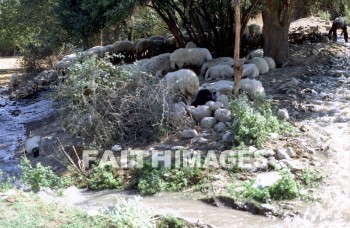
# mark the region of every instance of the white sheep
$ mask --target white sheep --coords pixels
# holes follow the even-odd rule
[[[262,57],[264,56],[264,52],[263,49],[256,49],[258,50],[251,51],[246,57],[246,59],[250,59],[256,57]]]
[[[179,95],[183,96],[187,98],[187,102],[189,105],[193,102],[192,101],[197,94],[199,89],[199,81],[197,76],[193,71],[186,69],[180,69],[180,70],[173,72],[167,73],[165,76],[165,81],[167,85],[171,88],[171,92],[174,96]]]
[[[276,68],[276,64],[273,58],[269,57],[263,57],[263,59],[265,59],[268,65],[270,70],[273,69],[274,69]]]
[[[146,61],[142,64],[141,65],[144,70],[149,73],[154,73],[158,76],[163,75],[167,73],[171,70],[170,63],[170,53],[167,53],[163,54],[153,57],[147,61]]]
[[[190,41],[190,42],[187,43],[185,47],[186,48],[196,48],[197,47],[195,43]]]
[[[188,65],[200,67],[205,61],[213,59],[208,49],[204,48],[181,48],[176,50],[171,54],[170,59],[171,68],[176,70],[176,67],[181,68],[184,66],[188,66]]]
[[[12,74],[10,78],[10,82],[9,83],[10,87],[15,88],[17,88],[19,84],[19,79],[17,74]]]
[[[205,75],[207,70],[211,67],[218,65],[226,65],[233,66],[234,63],[234,59],[230,57],[221,57],[219,58],[208,60],[202,65],[201,70],[201,75]]]
[[[245,62],[246,63],[252,63],[256,65],[259,70],[259,72],[260,74],[264,74],[268,72],[269,71],[269,67],[266,60],[260,57],[255,57]]]
[[[35,136],[26,140],[24,147],[25,147],[25,152],[29,154],[31,154],[35,157],[38,157],[39,155],[40,146],[41,138],[40,136]]]
[[[227,78],[232,79],[234,74],[234,71],[232,66],[226,65],[215,65],[217,66],[210,67],[207,71],[205,76],[205,80],[211,79],[215,79],[220,78],[225,79]]]
[[[265,96],[265,90],[260,81],[253,79],[242,79],[240,83],[240,89],[244,90],[250,98],[254,98],[258,96]]]
[[[243,64],[243,68],[242,77],[255,78],[259,76],[259,70],[255,64]]]

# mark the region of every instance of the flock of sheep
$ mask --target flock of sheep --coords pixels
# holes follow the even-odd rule
[[[165,83],[172,88],[172,93],[186,98],[188,104],[192,104],[200,89],[200,85],[199,76],[206,80],[233,79],[234,72],[233,67],[234,63],[234,59],[230,57],[221,57],[213,59],[211,54],[208,49],[198,47],[192,42],[188,42],[185,48],[176,48],[177,45],[174,38],[168,38],[160,36],[153,36],[149,38],[137,40],[133,42],[129,41],[118,41],[111,45],[94,47],[82,53],[83,56],[88,57],[94,55],[102,58],[109,52],[112,63],[117,64],[121,63],[123,57],[125,65],[129,70],[142,71],[164,78]],[[255,79],[258,75],[267,73],[271,69],[276,67],[274,60],[269,57],[263,57],[263,52],[259,50],[249,54],[246,58],[243,67],[243,78],[246,78],[243,84],[247,85],[249,83],[262,85]],[[54,66],[59,73],[64,71],[69,65],[77,59],[76,54],[66,56]],[[259,32],[260,27],[254,25],[249,27],[254,35]],[[246,91],[250,94],[256,94],[256,91]],[[245,86],[245,88],[256,88],[256,86]]]

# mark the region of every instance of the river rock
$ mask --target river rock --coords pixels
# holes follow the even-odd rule
[[[294,152],[293,148],[289,147],[286,148],[286,153],[291,157],[296,157],[296,153]]]
[[[200,126],[205,129],[211,129],[217,122],[216,118],[212,117],[206,117],[202,118],[202,119],[200,123]]]
[[[300,161],[296,160],[282,160],[283,163],[293,172],[303,170],[305,167],[304,166]]]
[[[243,164],[241,168],[242,168],[242,170],[247,172],[252,173],[256,172],[258,169],[257,167],[252,164]]]
[[[223,108],[226,109],[230,108],[229,107],[229,99],[227,95],[223,94],[221,95],[219,95],[216,100],[216,102],[221,102],[223,104]]]
[[[234,139],[234,135],[231,131],[227,131],[223,134],[222,139],[222,141],[230,143],[232,143]]]
[[[218,101],[215,102],[211,101],[212,102],[208,105],[210,109],[211,110],[215,112],[217,109],[220,109],[224,107],[224,104],[222,102]]]
[[[278,182],[281,178],[280,174],[277,172],[268,172],[264,173],[261,173],[257,175],[255,181],[252,186],[253,187],[259,189],[261,189],[272,186],[273,185]]]
[[[273,213],[277,210],[276,209],[273,205],[269,204],[261,204],[260,207],[261,213],[265,214],[268,213]]]
[[[182,137],[186,139],[190,139],[196,137],[198,134],[196,130],[194,129],[187,129],[182,132]]]
[[[210,117],[212,116],[212,112],[209,108],[209,106],[201,105],[191,110],[191,113],[194,118],[197,122],[199,122],[205,117]]]
[[[197,143],[201,144],[208,143],[209,140],[201,136],[198,136],[192,139],[192,143]]]
[[[286,109],[279,109],[277,113],[277,115],[280,119],[284,120],[288,120],[290,118],[289,115],[288,110]]]
[[[226,128],[226,124],[222,122],[220,122],[214,125],[214,130],[217,132],[223,132]]]
[[[231,120],[231,113],[230,111],[226,109],[220,109],[222,108],[218,109],[217,109],[214,114],[215,119],[221,122],[227,122]]]
[[[264,158],[258,158],[260,159],[255,159],[255,162],[254,160],[253,165],[257,167],[258,169],[263,170],[267,170],[268,168],[268,163],[267,165],[268,160]]]
[[[285,149],[278,149],[277,154],[279,160],[285,159],[289,159],[287,160],[291,159],[291,158],[287,152],[287,150]]]

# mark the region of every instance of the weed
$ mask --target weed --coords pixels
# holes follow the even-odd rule
[[[169,216],[160,216],[159,219],[156,224],[158,228],[166,228],[170,227],[175,228],[179,228],[188,227],[186,222],[184,220],[177,218]]]
[[[304,184],[308,187],[312,187],[317,186],[320,184],[323,179],[323,175],[315,170],[309,169],[304,169],[301,173],[300,178]]]
[[[93,167],[90,172],[90,174],[86,176],[87,183],[87,187],[92,190],[114,189],[122,189],[124,180],[123,176],[116,176],[116,175],[113,171],[113,169],[109,166],[103,166],[105,167],[97,166],[93,166]]]
[[[13,185],[12,182],[13,179],[9,177],[8,176],[5,181],[5,177],[4,179],[3,174],[1,170],[0,171],[0,192],[3,192],[12,188]]]

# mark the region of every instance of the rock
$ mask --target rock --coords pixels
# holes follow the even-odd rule
[[[175,146],[171,147],[171,150],[174,151],[180,151],[185,149],[185,147],[183,146]]]
[[[230,143],[232,143],[234,139],[234,136],[232,132],[230,131],[226,131],[222,137],[222,141]]]
[[[242,170],[247,172],[252,173],[256,172],[258,170],[257,167],[252,164],[243,164],[241,168],[242,168]]]
[[[219,121],[220,122],[227,122],[231,120],[231,112],[229,110],[225,109],[217,109],[214,114],[215,119]]]
[[[192,139],[192,143],[197,143],[201,144],[208,143],[209,140],[201,136],[197,136],[199,137],[196,137]]]
[[[257,167],[258,169],[263,170],[267,170],[268,168],[267,159],[263,158],[258,158],[260,159],[255,159],[255,162],[254,160],[253,165]]]
[[[287,147],[286,152],[290,157],[296,157],[296,153],[294,152],[293,148],[289,147]]]
[[[278,149],[277,151],[277,155],[279,160],[285,159],[289,159],[288,160],[292,158],[288,155],[288,154],[286,149]]]
[[[312,154],[316,154],[316,150],[314,148],[310,147],[306,147],[306,150],[308,153],[314,155]]]
[[[264,157],[266,158],[273,157],[275,154],[274,150],[270,149],[261,149],[263,150],[258,150],[254,152],[254,157],[258,158],[259,157]]]
[[[282,167],[277,160],[268,160],[267,164],[268,166],[269,167],[275,170],[279,170],[283,168]]]
[[[217,122],[216,118],[212,117],[205,117],[201,120],[200,125],[201,127],[205,129],[211,129]]]
[[[120,152],[122,150],[122,146],[120,145],[116,145],[118,144],[115,145],[111,148],[113,152]]]
[[[269,204],[261,204],[260,207],[260,209],[263,214],[268,213],[273,213],[277,210],[276,209],[273,205]]]
[[[187,129],[182,132],[182,137],[186,139],[190,139],[196,137],[198,134],[196,130],[194,129]]]
[[[185,116],[185,120],[186,126],[187,126],[191,128],[194,128],[196,125],[196,121],[191,117],[187,116],[186,118]]]
[[[280,119],[284,120],[288,120],[290,118],[289,115],[288,110],[286,109],[279,109],[277,113],[277,115]]]
[[[273,185],[278,182],[281,178],[280,174],[277,172],[268,172],[264,173],[261,173],[257,175],[255,181],[252,186],[253,187],[259,189],[261,189],[272,186]]]
[[[253,146],[249,146],[248,149],[248,151],[252,154],[257,151],[257,148]]]
[[[312,49],[311,52],[312,55],[318,56],[320,53],[320,51],[315,49]]]
[[[178,102],[180,103],[175,103],[171,108],[171,115],[175,116],[176,117],[180,117],[180,118],[186,115],[187,111],[186,109],[186,105],[182,102]]]
[[[217,132],[223,132],[226,128],[226,124],[222,122],[217,123],[214,127],[214,130]]]
[[[201,105],[193,109],[191,113],[194,118],[197,122],[199,122],[205,117],[210,117],[212,116],[212,112],[209,108],[208,106],[201,106]]]
[[[171,145],[165,144],[162,144],[155,146],[156,149],[161,150],[169,150],[173,147]]]
[[[219,95],[216,100],[216,102],[221,102],[223,104],[223,108],[226,109],[230,108],[229,107],[229,100],[228,96],[227,96],[223,94],[221,95]]]
[[[292,172],[299,171],[303,170],[305,168],[303,164],[300,161],[296,160],[282,160],[282,161]]]
[[[222,102],[218,101],[215,102],[211,101],[211,103],[209,105],[210,110],[214,111],[214,112],[218,109],[220,109],[224,107],[224,104]]]
[[[220,180],[220,174],[216,174],[218,175],[213,175],[212,178],[214,181]]]

